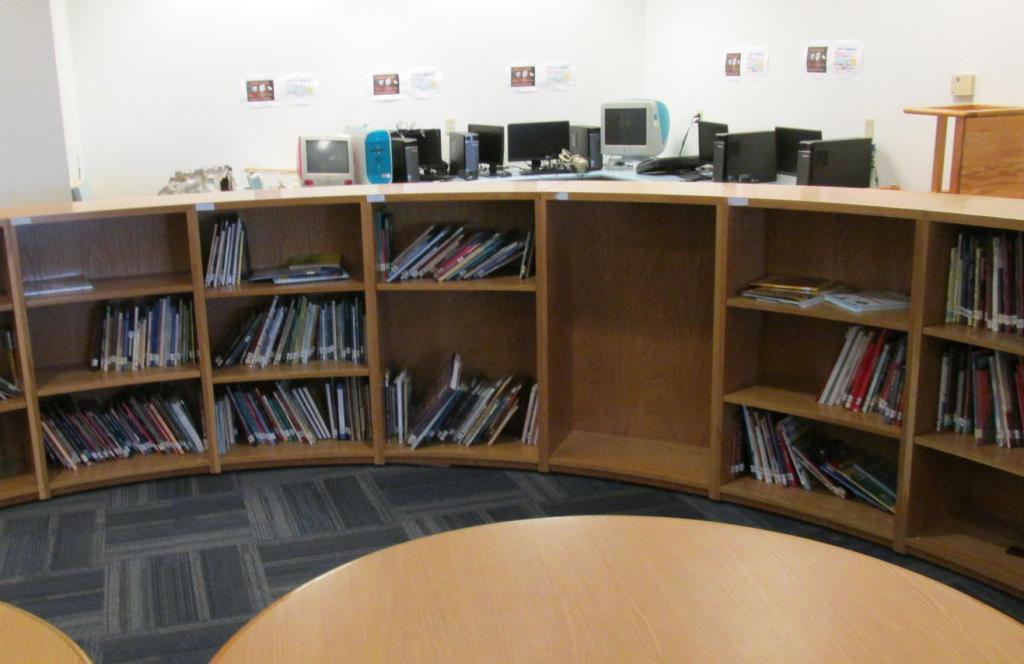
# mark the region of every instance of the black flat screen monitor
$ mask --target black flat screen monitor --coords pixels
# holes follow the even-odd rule
[[[570,123],[566,121],[508,124],[508,161],[513,162],[531,162],[532,168],[539,169],[541,160],[557,157],[563,149],[568,150],[570,146]]]
[[[814,140],[822,140],[822,134],[821,130],[815,130],[781,127],[776,127],[775,131],[776,151],[776,168],[778,172],[790,175],[797,175],[797,155],[801,141]]]
[[[397,131],[401,136],[416,139],[419,156],[419,164],[422,168],[442,171],[447,169],[447,164],[442,160],[441,139],[441,129],[402,129]]]
[[[728,133],[728,125],[722,123],[710,122],[702,120],[698,122],[698,152],[700,162],[709,164],[713,162],[714,154],[714,144],[716,133]]]
[[[757,132],[732,133],[720,134],[716,139],[716,150],[720,150],[720,146],[724,141],[724,182],[775,182],[776,176],[775,131]],[[718,165],[716,160],[716,170]]]
[[[479,138],[479,163],[487,164],[491,175],[496,175],[498,168],[504,164],[504,146],[505,130],[503,126],[497,126],[477,124],[469,124],[467,131],[477,133]]]

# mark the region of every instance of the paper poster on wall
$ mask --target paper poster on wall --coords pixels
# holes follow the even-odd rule
[[[854,79],[861,75],[863,68],[863,47],[861,42],[857,40],[846,40],[835,43],[832,65],[830,71],[837,77],[843,79]]]
[[[402,98],[402,92],[400,82],[400,74],[396,71],[385,71],[387,72],[374,73],[368,74],[368,84],[371,97],[376,101],[394,101]]]
[[[507,68],[508,84],[510,89],[514,92],[533,92],[537,90],[537,68],[535,64],[529,63],[520,63],[518,64],[510,64]]]
[[[814,78],[825,78],[828,72],[829,45],[823,41],[811,42],[806,48],[805,53],[805,71],[808,76]]]
[[[743,54],[741,50],[730,50],[725,53],[724,62],[724,74],[727,80],[739,81],[741,76],[741,66]]]
[[[405,76],[408,95],[415,99],[430,99],[435,98],[439,95],[441,87],[441,73],[436,67],[414,67]]]
[[[274,77],[249,77],[242,80],[242,92],[243,100],[247,107],[252,108],[259,108],[272,107],[277,105],[275,82]]]
[[[745,50],[743,54],[743,70],[742,77],[749,80],[759,80],[764,78],[768,74],[769,58],[767,51],[762,48],[756,47],[752,47]]]
[[[569,90],[576,87],[576,67],[575,63],[564,61],[546,63],[543,68],[544,78],[544,86],[550,90],[561,91]]]
[[[316,75],[309,73],[297,73],[283,76],[276,82],[282,103],[293,105],[309,105],[319,96],[319,81]]]

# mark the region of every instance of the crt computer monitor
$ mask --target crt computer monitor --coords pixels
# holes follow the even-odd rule
[[[870,186],[873,156],[872,138],[852,138],[848,139],[814,140],[801,142],[798,154],[797,173],[797,184],[802,185],[856,187],[865,188]]]
[[[325,135],[323,136],[300,136],[298,143],[298,168],[301,182],[305,186],[338,185],[354,183],[353,154],[351,137],[347,135]]]
[[[719,123],[702,120],[698,122],[698,157],[701,164],[712,164],[714,157],[714,148],[715,138],[718,133],[728,133],[728,125],[723,123]]]
[[[513,162],[529,162],[534,170],[539,169],[542,160],[556,158],[563,150],[568,150],[570,145],[570,123],[566,121],[508,124],[508,161]]]
[[[655,100],[637,99],[604,103],[601,109],[601,144],[602,154],[630,158],[646,158],[655,157],[663,151],[667,141],[670,124],[669,113],[664,103]]]
[[[715,143],[714,168],[713,180],[725,182],[774,182],[776,178],[775,131],[762,131],[760,132],[728,133],[717,135]]]
[[[504,163],[504,150],[505,130],[503,126],[475,124],[469,124],[467,128],[469,132],[477,133],[479,142],[479,163],[488,165],[490,175],[496,175],[498,170]]]
[[[797,154],[802,141],[822,139],[822,131],[784,127],[775,127],[776,149],[776,164],[778,172],[790,175],[797,175]]]

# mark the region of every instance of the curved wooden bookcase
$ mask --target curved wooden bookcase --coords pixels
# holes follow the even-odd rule
[[[941,345],[953,341],[1024,355],[1021,338],[943,324],[949,250],[964,227],[1024,230],[1024,201],[924,193],[753,185],[562,182],[397,185],[113,200],[0,211],[3,260],[0,320],[16,332],[25,397],[0,403],[0,445],[22,463],[0,481],[0,506],[101,486],[183,474],[297,465],[397,463],[488,466],[583,474],[698,493],[819,523],[937,562],[1024,597],[1024,559],[1007,551],[1024,543],[1024,449],[977,448],[968,437],[934,433]],[[172,380],[195,391],[211,432],[214,390],[220,384],[335,376],[366,376],[370,382],[373,441],[233,448],[221,458],[213,444],[208,455],[133,458],[72,472],[46,465],[39,420],[39,399],[66,398]],[[460,350],[469,368],[493,375],[509,371],[535,376],[540,384],[540,438],[535,447],[504,436],[492,446],[426,445],[414,451],[383,439],[383,367],[408,365],[426,389],[448,351]],[[728,473],[735,413],[742,404],[805,417],[830,435],[853,438],[899,461],[896,516],[819,491],[780,488]],[[362,293],[367,307],[366,363],[316,362],[300,367],[214,369],[210,353],[230,335],[243,311],[271,296]],[[536,233],[536,274],[526,281],[505,277],[476,282],[383,284],[375,271],[373,214],[382,205],[393,214],[399,247],[435,221],[458,221]],[[102,300],[164,294],[194,298],[200,359],[196,366],[129,374],[98,374],[86,370],[91,311]],[[907,398],[903,426],[816,403],[816,397],[851,322],[908,332]],[[203,284],[204,257],[216,214],[235,211],[246,219],[253,267],[272,266],[294,252],[341,251],[353,278],[346,283],[206,289]],[[856,316],[829,306],[795,310],[737,298],[745,283],[767,271],[833,278],[860,288],[898,289],[912,294],[909,312]],[[25,300],[23,280],[69,270],[84,271],[97,285],[92,293]]]

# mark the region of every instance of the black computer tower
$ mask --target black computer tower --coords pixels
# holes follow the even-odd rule
[[[570,152],[585,158],[588,163],[588,170],[600,170],[603,166],[603,158],[601,150],[601,140],[600,127],[575,125],[570,127]]]
[[[392,156],[392,165],[393,183],[420,182],[420,173],[417,140],[392,134],[391,140]]]
[[[797,159],[797,185],[853,187],[860,188],[869,188],[872,165],[872,138],[853,138],[810,141],[801,141]]]
[[[469,179],[475,179],[479,177],[479,139],[478,134],[471,132],[452,132],[449,136],[449,152],[450,174]]]
[[[775,136],[773,131],[717,134],[715,141],[713,168],[713,180],[719,182],[735,182],[766,183],[775,182],[777,176],[776,167]]]

